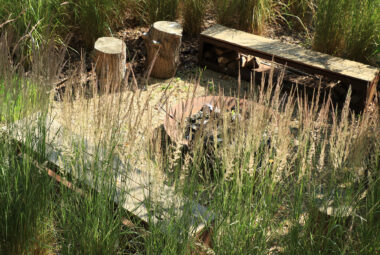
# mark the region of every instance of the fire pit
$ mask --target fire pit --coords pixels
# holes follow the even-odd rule
[[[205,97],[200,97],[187,100],[175,105],[168,109],[164,125],[166,131],[171,140],[182,145],[188,145],[191,139],[190,135],[191,131],[188,129],[193,129],[194,132],[199,126],[199,121],[207,122],[210,114],[214,114],[217,112],[228,112],[238,108],[241,109],[241,112],[245,112],[248,106],[248,101],[244,99],[238,99],[233,97],[211,96],[207,96]],[[185,134],[183,133],[185,128]]]

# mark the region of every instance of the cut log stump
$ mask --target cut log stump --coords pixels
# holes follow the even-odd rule
[[[173,77],[175,74],[180,62],[179,57],[179,53],[182,40],[182,29],[181,25],[175,22],[163,21],[159,21],[154,23],[148,33],[143,35],[145,42],[147,50],[147,62],[146,64],[149,77],[149,75],[156,78],[165,79]]]
[[[95,46],[94,59],[96,64],[95,69],[97,77],[99,84],[100,90],[104,92],[110,92],[119,90],[121,85],[124,80],[126,72],[126,47],[125,43],[121,40],[116,38],[110,37],[101,37],[95,42]]]

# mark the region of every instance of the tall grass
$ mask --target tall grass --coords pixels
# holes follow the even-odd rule
[[[42,99],[40,97],[40,93],[42,92],[37,85],[29,81],[25,81],[16,77],[9,81],[0,81],[0,99],[1,105],[0,118],[0,122],[4,122],[15,121],[25,116],[25,111],[31,112],[36,111],[41,107],[40,103]]]
[[[69,1],[65,6],[63,13],[65,16],[67,24],[65,24],[71,33],[80,37],[86,47],[92,48],[96,39],[102,36],[111,35],[114,29],[119,28],[123,22],[124,14],[126,3],[120,0],[108,0],[104,1],[100,0],[92,0],[90,1],[84,0],[78,1]]]
[[[201,28],[203,24],[205,13],[206,11],[207,1],[203,0],[184,0],[184,2],[182,10],[182,14],[184,21],[184,33],[186,33],[190,35],[191,36],[197,36],[201,32]]]
[[[295,29],[300,30],[308,29],[311,27],[315,14],[315,10],[316,8],[314,0],[303,0],[299,1],[293,0],[285,0],[280,2],[283,7],[283,11],[282,15],[287,21],[290,26]]]
[[[145,23],[150,25],[157,21],[163,20],[174,21],[178,16],[178,10],[179,0],[138,0],[137,2],[140,14],[144,22]]]
[[[254,103],[249,107],[250,119],[235,124],[239,127],[230,134],[228,121],[223,124],[222,144],[214,147],[215,159],[213,165],[209,165],[209,158],[205,155],[203,142],[194,147],[191,154],[182,155],[183,159],[175,164],[166,164],[168,172],[176,172],[179,177],[176,184],[183,187],[185,195],[205,205],[216,214],[213,234],[214,248],[215,254],[267,254],[273,252],[292,254],[323,254],[362,253],[369,254],[380,249],[379,238],[369,234],[379,230],[380,225],[372,220],[379,217],[379,195],[377,186],[379,179],[379,141],[377,137],[380,131],[379,126],[379,112],[356,115],[349,110],[349,94],[344,109],[337,111],[328,98],[322,98],[317,91],[311,102],[295,94],[284,100],[279,92],[281,87],[269,84],[267,88],[262,87],[249,97]],[[185,246],[177,246],[188,242],[185,238],[188,224],[185,218],[174,226],[183,225],[175,230],[162,237],[168,244],[157,241],[154,245],[180,253],[186,250]],[[326,206],[339,210],[330,216]],[[178,157],[182,152],[174,150],[173,160]],[[169,239],[179,235],[177,242]],[[213,171],[214,177],[211,182],[209,176]]]
[[[116,206],[114,202],[117,201],[122,205],[124,202],[122,198],[122,193],[117,190],[114,174],[114,170],[109,166],[99,161],[92,162],[93,165],[79,165],[78,160],[86,161],[88,156],[85,151],[78,150],[72,163],[78,166],[70,170],[76,173],[80,172],[78,180],[73,182],[76,186],[83,185],[82,180],[91,173],[92,179],[91,181],[96,185],[98,190],[94,190],[83,189],[86,193],[82,196],[68,191],[61,187],[61,197],[57,199],[57,206],[54,211],[55,218],[57,221],[57,230],[62,230],[59,235],[60,251],[63,254],[83,253],[90,254],[112,254],[123,253],[128,244],[122,242],[128,242],[122,237],[133,231],[123,228],[122,221],[127,217],[123,208],[120,206]],[[95,156],[100,158],[100,155]]]
[[[25,129],[26,147],[15,146],[1,134],[0,154],[0,254],[56,253],[63,254],[83,253],[90,254],[112,253],[188,254],[194,250],[197,242],[189,233],[194,213],[191,200],[204,205],[215,215],[212,236],[214,253],[219,254],[266,254],[270,253],[311,254],[344,253],[375,254],[380,251],[379,239],[380,223],[379,183],[380,179],[379,109],[365,111],[359,115],[349,111],[350,94],[343,108],[337,109],[328,96],[324,97],[316,90],[312,99],[305,98],[296,89],[286,96],[281,93],[281,78],[276,85],[263,79],[261,86],[251,87],[246,97],[252,102],[246,110],[250,118],[233,123],[225,121],[222,127],[223,143],[213,148],[215,159],[211,164],[204,152],[203,142],[198,143],[187,155],[177,144],[170,144],[163,172],[175,173],[174,187],[190,201],[183,206],[183,214],[178,217],[176,201],[166,201],[173,204],[173,212],[169,209],[167,221],[154,223],[151,219],[148,234],[141,235],[131,228],[122,227],[121,220],[128,215],[113,203],[116,198],[123,203],[123,191],[116,188],[117,166],[114,161],[118,156],[133,163],[135,158],[149,159],[148,155],[141,154],[149,144],[151,131],[150,93],[144,101],[140,96],[142,92],[101,95],[96,93],[96,80],[90,85],[95,91],[90,99],[70,91],[71,84],[84,88],[79,80],[80,74],[75,74],[69,79],[60,117],[66,121],[61,125],[78,130],[80,137],[95,137],[94,148],[91,152],[94,160],[89,161],[87,143],[63,134],[58,137],[72,145],[62,159],[67,166],[62,174],[85,192],[83,196],[61,186],[56,187],[40,166],[46,166],[45,154],[47,127],[43,114],[38,122],[20,124],[20,131]],[[14,88],[23,90],[27,87],[19,85],[30,82],[19,72],[12,72],[10,68],[3,68],[8,74],[1,74],[7,87],[5,95]],[[4,96],[0,104],[10,105],[3,118],[13,120],[13,112],[21,112],[20,119],[29,112],[14,110],[28,100],[24,99],[17,104],[11,103],[12,96]],[[323,209],[327,206],[344,209],[331,216]],[[40,155],[33,159],[30,148],[36,148]],[[85,178],[92,176],[94,190]],[[10,64],[8,54],[0,59]],[[40,111],[47,114],[49,105],[44,106]],[[233,132],[229,131],[231,123],[238,127]],[[162,106],[169,95],[163,95]],[[39,74],[31,77],[41,77],[42,72],[35,70]],[[143,136],[140,142],[136,142],[138,136]],[[12,124],[0,123],[10,128]],[[224,111],[223,116],[232,114]]]
[[[235,1],[229,0],[213,0],[215,10],[216,8],[217,18],[218,22],[223,25],[229,26],[249,32],[253,32],[257,34],[261,34],[265,32],[265,28],[272,19],[274,9],[272,8],[274,3],[272,0],[239,0]]]
[[[1,168],[0,181],[0,223],[1,227],[0,236],[0,254],[29,254],[32,252],[39,254],[50,250],[46,243],[51,236],[46,234],[49,228],[48,224],[50,217],[50,210],[52,206],[50,195],[54,187],[50,178],[46,175],[41,175],[30,159],[21,158],[22,154],[29,154],[31,150],[17,148],[16,144],[4,142],[5,137],[1,136],[2,141],[0,144],[0,164]],[[25,142],[30,147],[35,142],[30,134]],[[33,127],[28,130],[34,132]]]
[[[33,162],[42,160],[44,154],[43,150],[45,143],[46,126],[44,124],[44,118],[48,102],[45,90],[40,88],[41,84],[31,79],[32,74],[27,78],[10,63],[7,58],[9,50],[3,48],[0,56],[1,68],[0,95],[0,194],[0,254],[29,254],[33,252],[39,254],[51,251],[50,246],[45,245],[50,240],[50,210],[52,206],[50,195],[53,189],[52,180],[46,175],[41,175]],[[42,115],[34,122],[27,122],[18,130],[13,126],[14,122],[25,118],[36,111],[40,111]],[[24,137],[22,146],[9,138],[19,135]],[[41,156],[33,159],[27,156],[33,153],[32,149]],[[5,37],[1,36],[1,45]]]
[[[22,1],[13,1],[3,0],[1,3],[2,7],[0,10],[0,23],[11,21],[4,28],[13,38],[16,42],[20,40],[19,45],[24,54],[20,55],[26,55],[32,51],[32,48],[40,48],[45,40],[49,40],[51,38],[51,34],[57,26],[61,26],[60,22],[59,9],[60,11],[59,1],[30,1],[26,0]]]
[[[314,49],[330,54],[346,57],[351,59],[368,63],[372,60],[380,41],[379,35],[380,23],[379,1],[351,1],[343,0],[339,1],[321,0],[317,2],[317,9],[315,25],[315,34],[313,44]]]
[[[97,119],[102,127],[102,134],[106,137],[93,146],[101,149],[92,151],[94,160],[90,160],[86,146],[77,146],[80,141],[74,139],[68,143],[73,143],[73,153],[62,158],[68,167],[60,174],[71,181],[74,186],[82,188],[82,192],[77,193],[63,185],[58,185],[47,173],[47,157],[49,152],[45,149],[50,146],[51,138],[47,139],[50,126],[50,103],[44,82],[52,80],[52,78],[40,76],[40,70],[35,70],[26,77],[21,69],[14,68],[17,64],[6,61],[1,63],[9,65],[2,74],[1,106],[0,137],[0,254],[75,254],[79,253],[96,254],[135,253],[139,251],[136,244],[130,244],[130,238],[136,238],[135,230],[124,227],[121,221],[130,218],[120,206],[116,206],[115,201],[123,205],[123,191],[116,188],[116,170],[118,166],[114,164],[116,142],[120,137],[120,126],[114,125],[120,121],[117,109],[112,115],[108,111],[118,103],[116,98],[112,101],[101,100],[100,108],[108,112],[95,111],[100,115]],[[91,188],[89,183],[82,181],[90,175],[93,176],[92,180],[95,185]],[[30,102],[40,113],[30,116]],[[32,55],[44,59],[44,51],[40,50]],[[31,86],[30,81],[31,77],[41,79],[34,82],[35,86]],[[66,105],[71,107],[72,99],[68,94]],[[22,145],[11,138],[22,137]],[[49,56],[57,61],[62,58],[51,54]],[[103,126],[106,121],[111,121],[108,127]],[[39,64],[38,68],[47,69]],[[1,60],[8,58],[0,56]],[[61,66],[57,62],[54,66]],[[28,93],[30,91],[41,94]],[[34,105],[35,100],[40,101]]]
[[[12,34],[16,43],[21,37],[20,47],[23,52],[21,55],[27,55],[32,52],[32,48],[41,48],[45,43],[53,38],[57,43],[65,43],[67,38],[71,33],[76,48],[78,46],[92,47],[94,42],[98,37],[103,36],[110,35],[114,29],[121,25],[123,20],[126,3],[122,1],[117,0],[100,1],[96,0],[86,1],[60,1],[56,0],[48,1],[27,0],[17,1],[2,0],[0,14],[0,24],[10,21],[5,27],[8,32]]]

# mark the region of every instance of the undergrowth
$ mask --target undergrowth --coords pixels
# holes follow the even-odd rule
[[[274,85],[272,76],[263,80],[261,85],[252,85],[245,97],[250,102],[247,108],[233,110],[245,118],[235,118],[235,123],[224,121],[222,127],[222,142],[210,148],[213,158],[206,154],[202,136],[189,153],[178,143],[168,143],[163,157],[160,151],[148,156],[152,133],[150,95],[143,101],[140,92],[123,91],[105,95],[97,93],[97,82],[83,83],[76,72],[69,77],[63,101],[53,105],[61,107],[60,118],[65,121],[54,134],[53,140],[69,144],[68,150],[60,150],[60,161],[64,167],[59,173],[74,186],[75,190],[59,185],[50,176],[48,159],[57,155],[48,150],[51,146],[49,114],[53,112],[46,89],[56,77],[47,77],[60,74],[62,63],[48,62],[49,58],[57,61],[62,58],[32,46],[33,63],[40,63],[28,74],[9,58],[10,49],[3,51],[6,37],[2,36],[0,56],[1,71],[0,96],[0,254],[7,254],[126,254],[137,253],[188,254],[196,250],[197,242],[189,234],[194,221],[194,203],[204,205],[213,216],[213,220],[206,225],[212,229],[210,236],[213,244],[209,249],[218,254],[263,254],[274,253],[297,254],[376,254],[380,252],[380,171],[380,132],[378,108],[366,109],[359,115],[349,109],[350,92],[343,107],[337,108],[328,95],[322,96],[317,89],[311,100],[303,97],[301,92],[295,89],[285,96],[281,91],[281,78]],[[154,209],[148,215],[149,228],[122,223],[126,220],[133,221],[129,214],[121,207],[128,195],[128,187],[120,187],[120,174],[129,174],[136,166],[135,157],[159,168],[164,173],[172,173],[171,182],[178,195],[185,197],[186,201],[179,214],[177,201],[166,201],[169,205],[167,221],[154,221]],[[88,86],[94,89],[91,100],[83,92],[69,88],[84,88]],[[65,125],[78,131],[77,137],[61,131]],[[170,95],[164,89],[160,104],[164,105]],[[154,206],[154,202],[148,195],[144,202],[146,207]],[[38,107],[38,113],[32,115],[29,108]],[[125,164],[125,173],[119,173],[123,159]],[[228,132],[232,123],[238,127],[234,132]],[[87,137],[96,137],[92,147]],[[21,143],[15,141],[15,137],[22,137]],[[191,101],[192,95],[190,90],[187,98]],[[222,111],[224,117],[232,112]]]
[[[31,54],[34,48],[40,48],[48,41],[54,40],[57,45],[62,45],[70,41],[73,48],[78,50],[82,47],[91,48],[98,37],[111,35],[122,26],[127,13],[131,14],[147,26],[159,20],[177,20],[181,13],[185,32],[195,37],[201,30],[207,3],[216,15],[217,23],[257,34],[266,34],[268,28],[275,23],[288,24],[291,29],[306,30],[309,37],[313,37],[313,48],[319,51],[375,65],[378,60],[380,16],[379,12],[380,0],[353,1],[347,0],[334,1],[330,0],[304,0],[300,1],[286,0],[214,0],[210,3],[203,0],[167,0],[163,1],[151,0],[130,0],[126,1],[116,0],[101,1],[97,0],[85,1],[46,1],[28,0],[18,1],[2,0],[0,12],[0,29],[6,29],[12,44],[16,45],[13,51],[20,59]]]
[[[236,1],[226,0],[213,0],[214,6],[216,11],[217,17],[218,22],[223,25],[229,26],[246,31],[251,32],[258,34],[265,33],[265,29],[274,16],[274,1],[270,0],[251,0],[247,1],[241,0]]]
[[[208,2],[204,0],[184,0],[182,14],[184,21],[183,20],[184,33],[186,33],[191,36],[195,37],[199,35],[201,31]]]
[[[380,1],[377,0],[373,1],[355,1],[343,0],[337,1],[325,0],[317,1],[317,9],[315,23],[315,32],[313,44],[313,49],[335,55],[344,57],[363,62],[370,62],[374,63],[374,56],[380,42]]]

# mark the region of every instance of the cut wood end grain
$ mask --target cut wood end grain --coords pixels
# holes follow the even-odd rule
[[[182,27],[179,23],[175,22],[165,21],[158,21],[153,24],[154,29],[158,30],[165,33],[176,35],[182,37],[183,28]]]
[[[123,45],[123,41],[120,39],[115,38],[111,37],[102,37],[96,40],[94,48],[97,50],[106,54],[121,54],[124,49]]]

